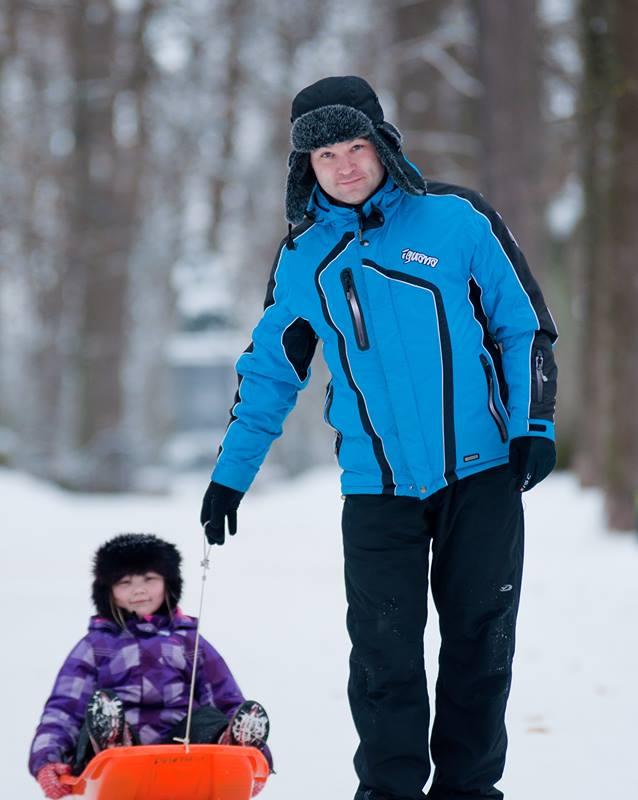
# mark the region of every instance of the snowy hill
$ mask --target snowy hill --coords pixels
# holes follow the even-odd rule
[[[579,490],[570,475],[557,475],[526,496],[527,556],[509,720],[510,749],[506,774],[501,786],[508,800],[591,800],[638,797],[635,762],[638,658],[638,543],[634,537],[603,531],[599,494]],[[249,494],[239,512],[239,534],[223,548],[214,550],[203,616],[203,632],[223,653],[245,694],[261,700],[270,712],[273,727],[271,739],[277,772],[261,797],[283,800],[350,800],[356,783],[351,764],[356,739],[346,700],[348,644],[346,632],[339,521],[341,506],[336,468],[309,474],[294,483],[269,487]],[[177,543],[184,554],[186,587],[182,607],[195,615],[199,601],[202,538],[198,524],[199,502],[208,477],[181,480],[170,497],[119,497],[70,495],[19,474],[0,469],[0,491],[4,522],[0,550],[4,573],[0,591],[5,617],[1,670],[3,797],[34,800],[42,795],[25,768],[29,743],[62,657],[83,634],[89,614],[89,566],[92,553],[102,541],[121,531],[152,531]],[[426,638],[431,687],[434,683],[437,641],[435,614],[432,610]]]

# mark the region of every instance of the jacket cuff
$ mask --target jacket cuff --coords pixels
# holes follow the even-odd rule
[[[211,475],[211,480],[230,488],[244,493],[248,490],[254,479],[256,474],[248,472],[244,466],[225,463],[221,462],[216,465]]]
[[[509,428],[510,439],[526,436],[533,436],[550,439],[555,442],[555,427],[553,422],[543,419],[530,418],[519,422],[512,421]]]
[[[38,772],[44,767],[53,763],[64,763],[65,760],[63,756],[51,751],[41,751],[36,755],[31,757],[29,764],[29,771],[33,777],[37,779]]]

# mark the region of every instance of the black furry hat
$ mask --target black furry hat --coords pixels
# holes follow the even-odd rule
[[[148,571],[156,572],[164,577],[170,607],[174,608],[180,600],[183,583],[180,568],[182,558],[176,546],[152,534],[123,533],[103,544],[96,552],[93,564],[93,574],[92,597],[97,613],[101,616],[113,619],[111,589],[116,582],[126,574],[142,574]]]
[[[384,120],[383,110],[373,89],[364,79],[354,76],[324,78],[302,90],[293,100],[291,119],[292,124],[291,141],[293,149],[289,156],[286,195],[286,216],[290,223],[297,224],[303,219],[316,179],[310,163],[309,153],[317,148],[361,137],[367,138],[375,145],[379,158],[394,181],[401,189],[410,194],[420,195],[426,192],[426,184],[421,175],[404,157],[401,150],[402,137],[397,128]]]

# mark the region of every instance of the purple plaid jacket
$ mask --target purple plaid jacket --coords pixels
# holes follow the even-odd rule
[[[45,763],[67,761],[74,753],[89,698],[96,688],[113,689],[124,702],[126,720],[138,733],[142,744],[158,743],[187,713],[195,641],[196,619],[177,613],[172,620],[158,615],[145,619],[130,618],[125,631],[113,622],[99,617],[91,617],[88,633],[73,649],[61,667],[32,742],[28,768],[34,776]],[[229,717],[244,698],[223,658],[204,638],[200,639],[194,709],[211,704]]]

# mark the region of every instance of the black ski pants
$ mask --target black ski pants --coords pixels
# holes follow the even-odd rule
[[[345,500],[342,519],[347,602],[347,625],[352,644],[348,690],[353,719],[360,739],[354,762],[360,785],[354,800],[418,800],[431,772],[428,742],[430,713],[424,665],[424,632],[427,615],[428,572],[439,618],[441,638],[435,712],[430,744],[435,771],[428,797],[432,800],[498,800],[504,796],[494,786],[503,773],[507,741],[504,718],[509,691],[523,560],[523,514],[520,494],[517,490],[508,464],[459,480],[424,500],[383,495],[348,495]]]

